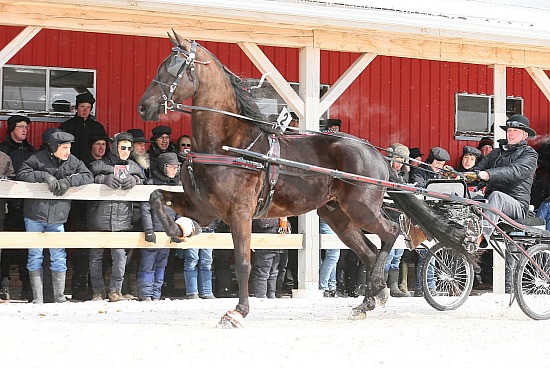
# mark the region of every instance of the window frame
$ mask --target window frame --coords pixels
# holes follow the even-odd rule
[[[62,122],[71,117],[75,114],[74,108],[75,98],[71,101],[70,112],[53,111],[52,107],[47,105],[51,101],[52,89],[57,88],[51,86],[51,76],[53,71],[93,73],[93,87],[86,89],[96,97],[97,85],[97,70],[86,68],[70,68],[50,66],[41,66],[14,64],[4,64],[0,70],[0,120],[5,120],[11,115],[19,113],[27,115],[30,118],[40,118],[38,120],[46,122]],[[21,68],[45,71],[45,106],[46,110],[18,109],[4,109],[4,78],[5,68]],[[96,116],[95,103],[91,113]],[[80,93],[75,90],[75,96]]]

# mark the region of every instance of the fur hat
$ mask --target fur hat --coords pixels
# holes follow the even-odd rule
[[[479,150],[481,150],[482,147],[486,145],[490,145],[492,147],[494,146],[494,142],[492,138],[488,137],[483,137],[480,141],[477,148]]]
[[[464,146],[463,149],[463,156],[468,154],[470,155],[474,155],[477,159],[481,158],[481,151],[478,149],[474,147],[470,146]]]
[[[144,133],[142,129],[130,129],[126,132],[129,133],[133,136],[133,141],[134,143],[139,142],[150,142],[150,141],[146,139]]]
[[[76,96],[76,106],[78,107],[79,104],[84,103],[89,103],[92,105],[94,104],[96,100],[95,99],[91,93],[87,92],[83,93],[82,93]]]
[[[392,158],[397,161],[401,161],[404,163],[408,163],[410,154],[408,147],[400,143],[394,143],[389,146],[388,150],[388,157]],[[404,165],[402,169],[407,173],[410,169],[408,165]]]
[[[52,152],[56,152],[60,144],[69,143],[70,143],[74,142],[75,138],[72,134],[62,131],[58,131],[51,133],[48,140],[48,145],[51,151]]]
[[[30,119],[26,116],[20,115],[14,115],[7,119],[8,133],[9,133],[13,132],[17,123],[23,121],[29,124],[31,123]]]
[[[444,149],[440,147],[433,147],[430,151],[430,152],[426,161],[427,164],[431,164],[434,160],[441,161],[448,161],[450,160],[450,156],[448,152]]]
[[[528,137],[534,137],[538,134],[534,130],[530,128],[530,123],[529,119],[525,116],[520,114],[515,114],[508,119],[505,126],[500,126],[500,128],[506,131],[509,128],[513,128],[520,129],[528,133]]]
[[[174,152],[165,152],[167,153],[163,153],[158,156],[158,167],[161,171],[162,170],[164,169],[164,165],[180,165],[181,163],[178,159],[177,154]]]
[[[172,131],[171,127],[162,125],[161,125],[152,129],[152,134],[151,141],[155,141],[158,138],[165,134],[170,136],[172,132]]]

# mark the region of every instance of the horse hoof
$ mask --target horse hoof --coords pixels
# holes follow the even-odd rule
[[[366,311],[359,309],[356,308],[352,309],[350,316],[347,318],[350,320],[363,320],[367,318],[367,316]]]
[[[390,291],[389,288],[386,287],[380,291],[379,294],[375,296],[376,304],[378,304],[380,306],[384,307],[388,300],[390,295]]]
[[[225,315],[221,317],[220,321],[218,323],[217,328],[230,329],[239,328],[243,328],[243,319],[242,314],[236,311],[228,311]]]

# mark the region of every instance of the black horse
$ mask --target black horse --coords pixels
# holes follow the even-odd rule
[[[273,126],[265,123],[254,101],[240,79],[230,72],[208,51],[192,41],[184,40],[174,33],[170,38],[173,44],[172,52],[159,66],[155,78],[144,93],[139,106],[139,113],[144,121],[158,121],[160,112],[164,110],[178,109],[178,103],[192,97],[192,135],[194,152],[189,154],[182,170],[183,193],[153,192],[150,201],[153,207],[161,213],[169,236],[181,235],[181,230],[163,213],[163,204],[167,203],[179,213],[192,218],[204,226],[216,217],[230,226],[234,243],[236,274],[239,285],[239,302],[235,310],[227,313],[235,324],[235,315],[245,317],[249,313],[248,286],[250,263],[251,222],[254,217],[270,218],[299,215],[314,210],[335,232],[344,244],[354,251],[367,268],[368,277],[365,297],[362,303],[353,310],[361,315],[375,307],[375,296],[384,287],[383,272],[384,263],[399,233],[398,225],[384,218],[381,213],[385,188],[376,185],[347,182],[325,175],[310,175],[298,169],[281,166],[275,167],[243,160],[223,150],[223,145],[276,155],[288,159],[388,181],[390,173],[384,157],[372,146],[365,141],[349,135],[311,134],[283,135]],[[433,215],[422,201],[407,193],[392,193],[399,206],[432,237],[451,242],[460,242],[462,237]],[[364,235],[363,231],[378,235],[382,244],[380,250]],[[268,166],[266,171],[260,166]]]

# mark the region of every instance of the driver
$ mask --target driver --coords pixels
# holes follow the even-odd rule
[[[505,126],[500,127],[506,131],[506,139],[499,140],[500,147],[494,149],[473,168],[474,172],[465,173],[466,181],[472,181],[476,179],[486,182],[486,189],[485,194],[489,205],[499,210],[511,218],[516,219],[524,219],[528,212],[532,184],[537,165],[538,153],[527,144],[527,139],[535,137],[536,133],[530,126],[530,120],[524,115],[516,114],[508,119]],[[486,247],[494,227],[483,217],[482,222],[482,234],[478,241],[481,247]],[[498,222],[499,216],[487,210],[486,215],[494,223]]]

